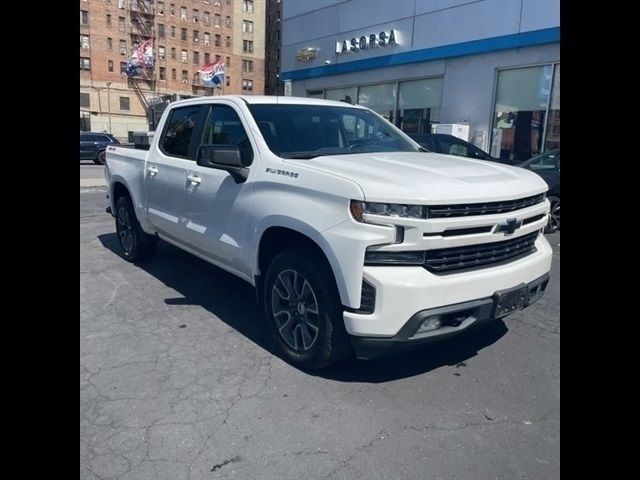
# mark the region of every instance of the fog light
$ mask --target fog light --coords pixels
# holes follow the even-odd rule
[[[427,318],[422,324],[416,332],[417,333],[421,333],[430,331],[435,330],[441,327],[441,316],[433,316]]]

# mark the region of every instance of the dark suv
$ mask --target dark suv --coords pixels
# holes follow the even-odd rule
[[[80,160],[87,159],[93,160],[94,163],[104,165],[105,163],[105,151],[107,146],[112,145],[119,145],[120,143],[117,139],[110,134],[106,133],[90,132],[80,132]]]

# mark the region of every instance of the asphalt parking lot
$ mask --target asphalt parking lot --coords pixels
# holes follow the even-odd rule
[[[82,479],[142,479],[191,480],[229,478],[246,479],[559,479],[559,339],[560,233],[547,236],[554,249],[552,279],[544,297],[536,304],[482,330],[402,356],[372,361],[352,361],[314,375],[295,369],[274,354],[258,312],[251,287],[239,279],[162,241],[153,260],[137,267],[119,257],[113,219],[104,212],[106,188],[86,181],[80,192],[80,461]]]

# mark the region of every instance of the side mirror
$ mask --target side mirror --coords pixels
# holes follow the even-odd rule
[[[245,182],[248,176],[249,169],[243,166],[241,156],[240,149],[233,145],[212,145],[206,144],[199,147],[197,151],[196,160],[197,164],[204,167],[228,171],[237,183]]]

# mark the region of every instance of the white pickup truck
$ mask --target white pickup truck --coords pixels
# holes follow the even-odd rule
[[[463,332],[471,327],[522,309],[541,297],[549,280],[552,251],[542,232],[548,220],[547,184],[533,172],[492,162],[429,153],[382,117],[366,108],[333,101],[288,97],[246,96],[212,96],[175,102],[165,110],[148,151],[109,146],[106,153],[109,211],[114,215],[118,238],[126,259],[139,262],[154,254],[157,239],[164,240],[247,281],[256,288],[258,302],[279,349],[287,360],[304,369],[319,369],[337,362],[354,353],[360,358],[371,358]]]

